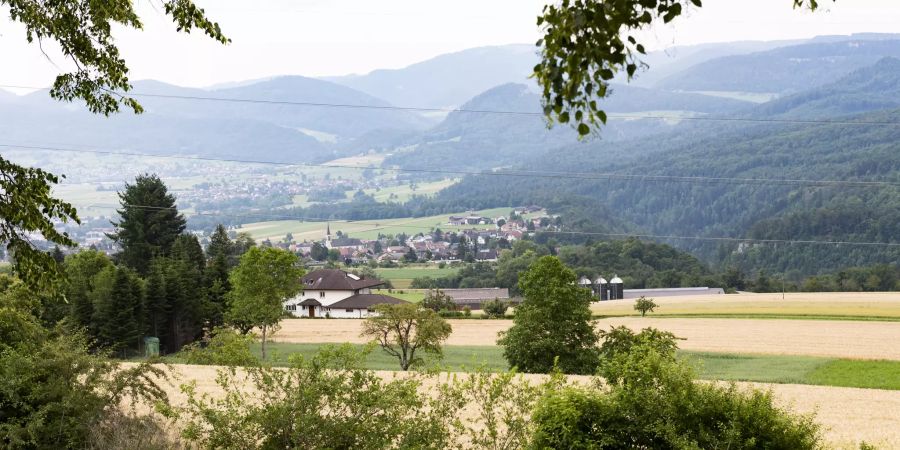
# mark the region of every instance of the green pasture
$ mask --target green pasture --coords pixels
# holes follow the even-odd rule
[[[394,288],[403,289],[408,288],[413,279],[423,277],[439,278],[453,276],[458,272],[459,268],[450,265],[440,269],[437,265],[418,265],[398,268],[384,268],[374,269],[380,278],[391,281]]]
[[[802,356],[718,353],[680,351],[679,355],[696,368],[701,379],[713,380],[815,385],[893,390],[900,390],[900,361],[874,360],[858,360]],[[509,370],[500,346],[444,346],[444,358],[440,361],[429,359],[428,364],[452,371],[469,371],[480,366],[495,371]],[[292,353],[311,357],[324,346],[334,344],[306,344],[271,342],[269,348],[276,364],[284,364]],[[397,370],[397,360],[375,347],[366,359],[366,368],[377,370]],[[353,345],[362,351],[365,345]],[[259,353],[259,345],[254,345],[254,351]]]

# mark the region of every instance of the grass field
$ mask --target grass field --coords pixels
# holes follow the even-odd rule
[[[493,229],[495,225],[470,225],[462,227],[447,225],[448,217],[455,214],[443,214],[429,217],[392,219],[364,221],[336,221],[330,222],[332,234],[339,230],[354,238],[365,239],[376,239],[379,234],[397,234],[404,233],[408,235],[413,235],[420,232],[426,232],[434,228],[439,228],[444,231],[459,231],[465,229]],[[253,238],[258,240],[271,239],[280,239],[290,232],[296,240],[320,240],[324,238],[326,229],[326,222],[273,221],[267,222],[245,224],[237,231],[250,233]],[[484,216],[492,217],[509,214],[510,208],[495,208],[474,212]],[[456,215],[465,214],[461,212]]]
[[[395,202],[402,203],[408,201],[412,196],[417,195],[431,196],[443,189],[452,185],[458,181],[457,179],[447,179],[443,180],[419,184],[413,189],[407,184],[388,187],[377,190],[375,189],[367,189],[363,191],[367,194],[372,195],[377,202]],[[292,206],[301,207],[306,207],[315,203],[310,202],[307,195],[294,195]],[[346,201],[350,201],[356,192],[355,190],[350,190],[346,192]]]
[[[369,189],[363,190],[366,194],[371,195],[379,202],[405,202],[415,195],[426,196],[432,196],[439,191],[452,185],[459,181],[458,179],[446,179],[438,181],[418,184],[414,190],[408,184],[384,188],[379,190]]]
[[[893,390],[900,390],[900,361],[866,361],[817,357],[696,352],[680,352],[681,356],[690,362],[696,368],[700,379],[734,381],[744,381],[785,384],[801,384]],[[481,367],[493,371],[505,371],[509,369],[500,347],[491,345],[445,346],[443,359],[439,361],[426,357],[426,364],[435,365],[447,371],[467,371]],[[311,357],[327,344],[311,343],[288,343],[274,342],[269,347],[273,362],[284,364],[290,355],[296,354]],[[397,359],[374,347],[366,359],[366,368],[374,370],[398,370]],[[365,349],[365,344],[355,344],[356,349]],[[254,352],[259,356],[259,346],[254,345]]]
[[[390,280],[395,288],[400,289],[405,289],[409,287],[412,280],[416,278],[423,277],[440,278],[454,275],[458,272],[459,268],[451,266],[440,268],[436,265],[417,265],[408,267],[396,268],[383,268],[375,269],[376,273],[383,279]]]

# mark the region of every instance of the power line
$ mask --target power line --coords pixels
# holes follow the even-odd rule
[[[726,237],[716,237],[622,233],[612,233],[577,231],[542,230],[538,233],[585,236],[592,236],[616,238],[636,238],[670,240],[685,240],[746,243],[769,244],[800,244],[881,247],[900,247],[900,243],[880,242],[795,239],[769,239]],[[272,220],[297,221],[315,223],[339,223],[351,225],[368,225],[376,228],[361,231],[374,231],[385,228],[406,228],[422,230],[432,230],[433,226],[401,224],[387,224],[383,222],[361,221],[295,216],[245,213],[238,214],[229,213],[194,213],[194,215],[217,217],[263,217]],[[115,209],[121,207],[161,211],[166,210],[177,210],[177,207],[159,207],[144,205],[103,205],[95,204],[88,207]],[[383,220],[398,220],[396,218]]]
[[[237,98],[214,97],[183,95],[155,94],[131,92],[121,93],[116,91],[116,95],[127,96],[202,101],[297,106],[360,109],[454,113],[467,113],[543,117],[546,116],[541,112],[471,109],[457,108],[437,108],[383,105],[370,105],[335,103]],[[892,121],[819,120],[815,119],[784,119],[740,117],[691,116],[647,114],[607,113],[607,119],[626,120],[644,119],[659,120],[726,122],[781,124],[872,126],[900,126],[900,122]],[[1,88],[46,90],[50,88],[41,87],[14,85],[0,85]]]
[[[892,187],[900,187],[900,182],[877,181],[786,179],[725,177],[680,176],[628,174],[609,172],[603,173],[599,172],[589,173],[541,171],[472,171],[441,169],[384,167],[335,164],[297,163],[259,160],[177,155],[166,155],[121,151],[88,149],[0,143],[0,147],[58,152],[65,152],[187,160],[298,167],[385,171],[405,173],[422,173],[461,176],[492,176],[561,179],[596,180],[613,180],[718,184],[785,185],[794,185],[816,187],[838,186],[879,188]]]

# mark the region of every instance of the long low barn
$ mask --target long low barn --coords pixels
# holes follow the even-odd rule
[[[498,299],[510,302],[509,290],[506,288],[470,288],[468,289],[443,289],[442,291],[451,298],[456,305],[460,308],[467,306],[473,310],[477,310],[481,309],[484,302]]]
[[[715,295],[724,294],[724,290],[721,288],[697,287],[690,287],[686,288],[665,288],[643,289],[624,289],[624,299],[635,299],[642,296],[649,297],[665,297],[672,296],[695,295]]]

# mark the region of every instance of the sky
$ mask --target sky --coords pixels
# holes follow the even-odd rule
[[[281,75],[323,76],[366,73],[378,68],[399,68],[441,54],[480,46],[535,42],[541,35],[535,21],[545,1],[525,0],[394,0],[384,1],[362,0],[195,0],[234,42],[224,47],[197,33],[190,35],[176,33],[170,19],[163,14],[159,0],[137,0],[137,8],[145,26],[143,32],[118,28],[115,34],[124,58],[131,69],[131,80],[154,79],[178,85],[196,87]],[[820,0],[823,9],[814,13],[792,9],[792,0],[705,0],[703,8],[694,8],[668,26],[656,26],[642,33],[644,44],[651,50],[678,45],[745,40],[773,40],[807,38],[819,35],[870,32],[900,33],[900,0]],[[56,74],[72,67],[49,42],[41,48],[25,41],[24,27],[9,22],[8,10],[0,9],[0,85],[48,86]]]

